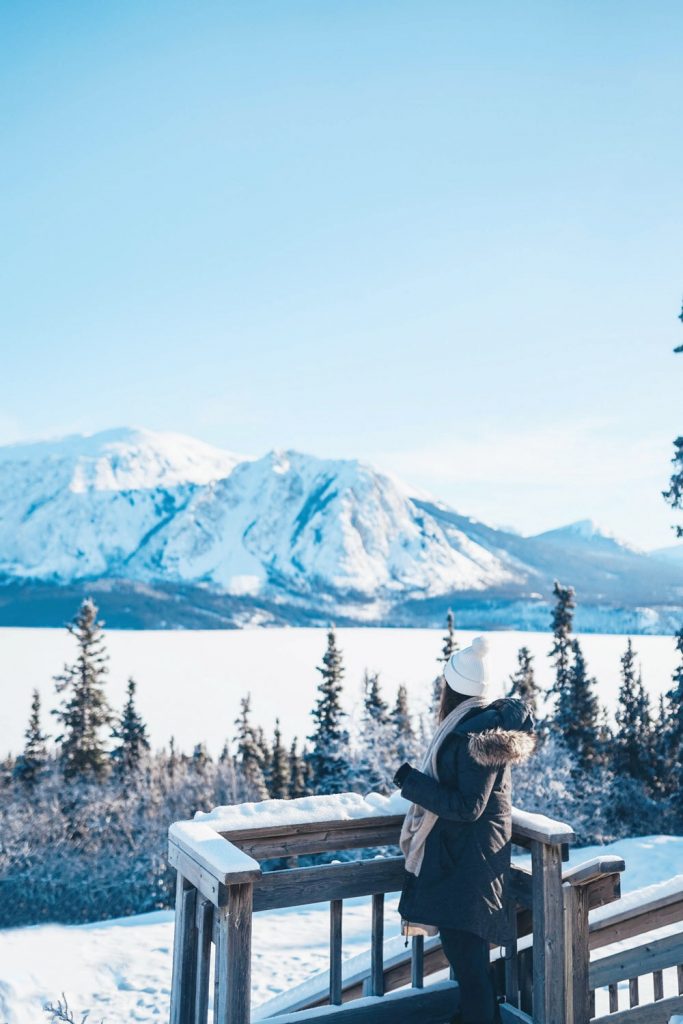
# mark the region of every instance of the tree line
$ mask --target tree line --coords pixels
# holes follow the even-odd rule
[[[216,758],[200,742],[190,754],[178,750],[174,742],[153,752],[147,727],[136,705],[136,681],[129,679],[124,706],[115,713],[107,697],[108,654],[97,606],[88,598],[68,628],[76,643],[76,658],[54,678],[59,703],[52,713],[55,735],[49,736],[42,722],[39,694],[33,693],[23,751],[2,761],[0,780],[0,927],[46,920],[93,920],[171,906],[173,878],[165,859],[168,823],[226,803],[353,791],[392,792],[395,768],[406,759],[418,765],[434,724],[443,685],[442,665],[458,647],[453,612],[449,612],[432,682],[425,685],[426,706],[411,709],[405,685],[399,687],[393,703],[385,698],[378,672],[364,672],[360,715],[350,717],[343,708],[345,668],[334,627],[328,630],[308,737],[285,744],[278,720],[271,737],[253,720],[250,695],[243,696],[233,734]],[[621,683],[614,725],[609,723],[579,639],[572,633],[576,599],[573,588],[555,583],[549,652],[554,679],[547,693],[537,683],[532,652],[522,646],[506,692],[527,701],[536,716],[540,742],[533,758],[514,772],[515,805],[570,821],[584,842],[602,842],[626,835],[680,831],[682,824],[683,664],[675,671],[671,689],[652,708],[630,638],[620,662]]]

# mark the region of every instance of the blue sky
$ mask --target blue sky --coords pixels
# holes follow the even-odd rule
[[[472,3],[330,0],[179,4],[123,1],[114,5],[27,3],[0,6],[0,206],[4,255],[0,286],[0,442],[129,424],[181,431],[246,454],[290,446],[323,455],[364,457],[443,497],[464,512],[530,532],[588,516],[646,548],[672,542],[671,514],[658,495],[668,476],[672,437],[683,431],[683,359],[670,352],[683,338],[677,315],[683,289],[683,136],[681,132],[683,7],[673,2]]]

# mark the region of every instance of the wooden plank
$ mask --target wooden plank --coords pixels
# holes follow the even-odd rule
[[[413,936],[411,942],[411,971],[410,975],[411,981],[411,986],[416,989],[421,989],[424,985],[424,936]]]
[[[639,981],[638,977],[629,979],[629,1007],[635,1007],[639,1005]]]
[[[609,1009],[611,1014],[619,1010],[618,991],[618,986],[616,982],[608,986]]]
[[[589,992],[589,903],[590,897],[589,884],[572,885],[565,882],[563,886],[565,934],[565,975],[567,988],[566,995],[566,1017],[568,1024],[588,1024],[590,1017]]]
[[[565,994],[564,930],[561,851],[558,846],[549,846],[535,841],[532,847],[532,871],[533,903],[532,912],[534,941],[533,988],[533,1015],[535,1024],[564,1024],[566,1011]]]
[[[218,833],[249,855],[259,859],[333,850],[354,849],[374,846],[397,845],[404,815],[392,815],[366,818],[304,822],[274,826],[255,826],[235,828],[222,828],[219,821],[215,823]],[[513,808],[512,817],[512,842],[527,846],[531,841],[560,846],[574,841],[575,835],[568,825],[539,816],[521,815]]]
[[[520,981],[520,1008],[529,1015],[532,1011],[533,999],[533,951],[532,946],[518,952],[519,975]]]
[[[215,962],[218,976],[218,1024],[250,1024],[251,970],[252,885],[247,883],[230,887],[229,905],[217,909],[220,958]]]
[[[201,865],[178,847],[175,843],[169,841],[168,852],[168,862],[178,871],[198,890],[203,897],[210,900],[213,905],[218,906],[227,904],[227,889]]]
[[[370,994],[374,996],[382,996],[384,992],[384,976],[383,963],[384,941],[384,893],[377,893],[372,896],[371,954]]]
[[[259,863],[224,838],[205,821],[192,821],[173,822],[168,831],[169,841],[197,862],[222,884],[237,884],[258,878],[261,872]]]
[[[637,947],[620,951],[594,961],[590,967],[590,987],[601,988],[613,982],[634,978],[676,965],[683,955],[683,932],[648,941]]]
[[[307,854],[387,846],[397,846],[403,817],[387,817],[366,819],[322,822],[267,829],[249,829],[220,833],[241,850],[258,860]]]
[[[208,1016],[210,963],[213,919],[213,904],[207,899],[198,900],[197,915],[197,928],[198,932],[197,951],[196,982],[194,1017],[194,1024],[207,1024]]]
[[[176,886],[175,923],[172,973],[170,1017],[171,1024],[192,1024],[195,990],[197,933],[195,915],[197,890],[178,872]]]
[[[677,995],[661,1001],[641,1005],[635,1008],[622,1010],[614,1014],[610,1014],[593,1020],[591,1024],[667,1024],[670,1016],[683,1010],[683,996]]]
[[[533,1024],[532,1018],[520,1009],[512,1006],[508,1002],[499,1007],[501,1015],[502,1024]]]
[[[218,926],[218,913],[214,913],[213,918],[213,935],[214,957],[214,981],[213,1020],[213,1024],[218,1024],[219,1002],[219,965],[221,961],[220,936],[220,930]]]
[[[663,974],[661,970],[653,971],[653,983],[654,997],[655,1001],[662,1000],[664,996],[663,983]]]
[[[336,1024],[388,1024],[443,1024],[457,1012],[459,1004],[459,992],[456,983],[446,981],[421,989],[409,989],[391,993],[383,997],[369,997],[361,1001],[361,1006],[348,1003],[340,1007],[321,1007],[284,1014],[268,1018],[268,1024]]]
[[[402,856],[308,867],[266,872],[254,884],[254,911],[270,910],[379,893],[397,892],[401,890],[404,879],[404,860]]]
[[[608,855],[601,857],[597,857],[568,869],[563,872],[563,881],[572,885],[583,885],[603,875],[618,874],[625,871],[625,863],[623,858],[613,855]]]
[[[519,1007],[519,979],[517,945],[517,914],[515,904],[510,900],[507,910],[508,924],[511,935],[509,944],[505,949],[504,969],[505,979],[504,984],[506,1000],[511,1007]]]
[[[600,921],[590,925],[589,945],[591,949],[601,948],[606,945],[646,933],[667,925],[680,922],[683,918],[683,899],[680,895],[675,902],[667,902],[650,910],[639,909],[637,914],[631,908],[631,916],[619,912],[618,920],[614,921],[610,918],[606,918]]]
[[[342,920],[343,904],[342,900],[331,900],[330,905],[330,971],[329,1000],[331,1005],[341,1005],[342,1001]]]

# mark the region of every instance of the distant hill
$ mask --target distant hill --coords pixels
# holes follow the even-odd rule
[[[546,628],[553,578],[575,585],[580,599],[578,627],[597,631],[668,632],[676,628],[683,613],[683,564],[675,559],[637,551],[584,521],[531,537],[493,528],[461,514],[357,460],[326,460],[293,451],[273,451],[260,458],[246,458],[182,436],[126,428],[93,435],[0,448],[0,624],[61,625],[85,591],[95,593],[110,626],[203,628],[284,623],[441,625],[447,607],[455,607],[461,627]]]

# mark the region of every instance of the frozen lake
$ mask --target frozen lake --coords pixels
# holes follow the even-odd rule
[[[270,731],[278,714],[286,738],[306,736],[311,727],[310,713],[319,676],[316,671],[327,643],[324,629],[286,629],[229,631],[107,631],[107,643],[111,657],[108,693],[115,708],[122,707],[127,678],[132,675],[138,683],[139,707],[148,723],[153,744],[163,745],[173,734],[181,749],[191,750],[197,741],[204,741],[212,752],[219,752],[226,738],[232,736],[240,697],[251,691],[254,721]],[[363,669],[379,670],[387,698],[393,700],[399,683],[406,683],[414,711],[423,708],[429,696],[441,645],[441,630],[338,629],[338,640],[346,665],[345,698],[349,712],[358,706]],[[75,653],[75,643],[63,629],[0,629],[0,684],[3,701],[3,730],[0,754],[20,749],[28,715],[31,690],[37,686],[44,703],[44,724],[50,725],[47,710],[56,704],[53,677]],[[517,648],[526,644],[536,657],[537,678],[544,687],[551,682],[552,670],[547,654],[552,643],[549,633],[489,632],[491,674],[500,693],[516,663]],[[589,634],[581,638],[591,672],[598,678],[600,698],[612,710],[620,682],[619,661],[627,640],[623,636]],[[668,688],[677,657],[672,637],[637,636],[634,643],[642,664],[646,686],[653,698]],[[475,633],[458,631],[460,646],[468,644]]]

